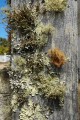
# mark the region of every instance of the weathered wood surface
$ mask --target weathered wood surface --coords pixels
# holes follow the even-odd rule
[[[80,81],[80,0],[76,1],[78,2],[78,59],[79,57],[78,62],[78,69],[79,79]]]
[[[0,69],[1,74],[0,75],[0,120],[11,120],[11,114],[10,101],[10,94],[11,96],[10,92],[10,88],[9,85],[10,87],[9,82],[9,77],[7,73],[5,72],[1,72],[1,71]]]
[[[55,108],[53,113],[49,118],[49,120],[78,120],[78,113],[77,96],[78,78],[78,54],[78,39],[77,22],[77,1],[75,0],[68,0],[68,8],[64,11],[66,12],[58,13],[46,13],[46,15],[45,16],[41,16],[40,19],[44,22],[49,22],[53,24],[55,26],[56,30],[55,36],[53,37],[51,42],[46,46],[45,50],[47,50],[51,47],[58,47],[65,52],[66,56],[70,57],[69,58],[69,62],[63,66],[63,68],[58,70],[58,71],[60,74],[61,81],[62,80],[66,82],[66,93],[65,97],[64,108],[60,110],[56,110]],[[19,7],[24,4],[26,4],[30,2],[29,0],[12,0],[11,6],[13,7],[11,8]],[[17,113],[12,117],[14,117],[13,120],[18,120],[18,113]]]

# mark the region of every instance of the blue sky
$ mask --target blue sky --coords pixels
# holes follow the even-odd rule
[[[2,18],[5,16],[1,14],[1,10],[2,8],[7,6],[6,1],[7,0],[0,0],[0,37],[7,38],[6,25],[7,24],[2,23]]]

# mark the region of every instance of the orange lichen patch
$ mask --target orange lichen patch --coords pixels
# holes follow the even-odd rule
[[[58,48],[54,48],[56,49],[50,49],[48,52],[48,54],[51,59],[51,63],[55,65],[55,66],[59,68],[63,65],[64,65],[66,61],[66,57],[64,53],[65,52],[63,52]]]

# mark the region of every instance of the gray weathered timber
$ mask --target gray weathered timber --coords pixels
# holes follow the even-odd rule
[[[78,114],[77,95],[78,77],[78,58],[78,39],[77,22],[77,1],[75,0],[68,0],[68,6],[65,12],[57,13],[48,13],[48,11],[44,17],[44,15],[40,16],[40,18],[42,21],[47,23],[48,22],[52,23],[55,28],[56,28],[56,32],[52,39],[45,48],[45,52],[46,51],[50,48],[58,47],[65,52],[66,56],[69,57],[69,62],[66,62],[68,63],[64,65],[62,69],[58,69],[56,70],[60,73],[60,77],[62,81],[65,81],[66,85],[66,93],[65,97],[64,106],[62,109],[58,110],[54,109],[53,115],[49,116],[49,120],[78,120]],[[12,1],[11,5],[13,9],[14,8],[19,7],[26,3],[26,4],[30,2],[29,0],[12,0]],[[18,110],[13,116],[13,120],[18,120]]]
[[[0,120],[11,120],[11,114],[10,101],[11,101],[10,98],[11,98],[10,95],[11,95],[10,93],[10,89],[9,85],[10,87],[9,82],[9,78],[8,74],[4,71],[1,72],[1,69],[0,71]]]
[[[78,62],[78,69],[79,79],[80,81],[80,0],[78,0],[78,59],[79,57]]]

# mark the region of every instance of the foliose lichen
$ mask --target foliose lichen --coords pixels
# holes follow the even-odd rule
[[[45,5],[46,11],[52,11],[59,12],[64,11],[67,5],[67,0],[45,0]]]

